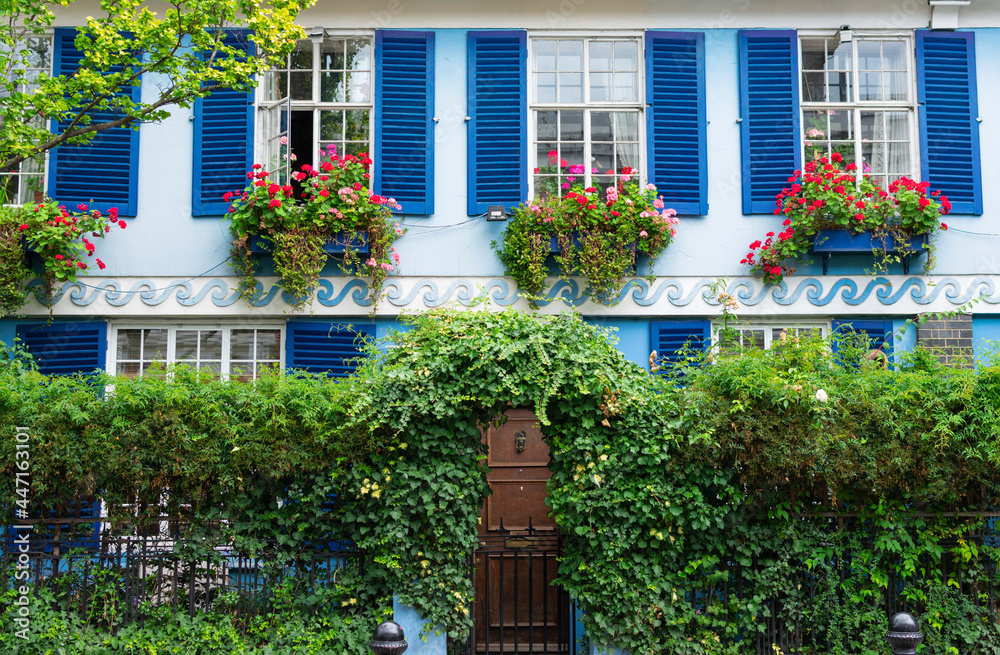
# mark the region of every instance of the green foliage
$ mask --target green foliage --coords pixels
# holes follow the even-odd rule
[[[47,655],[53,653],[69,655],[102,655],[106,653],[123,653],[139,655],[159,655],[165,653],[182,653],[190,655],[339,655],[343,654],[364,655],[377,622],[390,618],[391,605],[343,613],[321,613],[312,615],[294,608],[287,593],[279,595],[273,608],[241,630],[223,602],[207,612],[175,613],[168,607],[143,607],[144,623],[112,623],[113,631],[75,612],[63,610],[58,597],[44,588],[30,603],[31,622],[25,639],[18,638],[11,629],[0,632],[0,650],[17,655]],[[13,598],[12,592],[7,592],[0,600],[0,618],[6,626],[12,626],[15,607],[9,603]]]
[[[857,165],[851,161],[841,167],[844,158],[835,151],[830,158],[822,157],[806,163],[803,170],[796,170],[788,180],[789,186],[777,194],[775,214],[783,217],[783,230],[768,232],[763,242],[757,240],[750,244],[750,253],[740,262],[747,265],[768,284],[778,284],[785,275],[794,273],[793,262],[804,260],[811,251],[814,239],[818,231],[830,229],[849,230],[854,234],[869,230],[879,245],[873,246],[876,272],[886,273],[888,261],[899,261],[899,255],[889,255],[886,245],[889,239],[894,239],[899,253],[904,256],[914,251],[908,244],[911,238],[926,235],[932,236],[940,229],[947,230],[947,225],[940,219],[952,209],[949,200],[938,191],[928,194],[929,183],[902,177],[890,183],[887,190],[880,187],[878,182],[866,173],[859,175]],[[935,244],[931,243],[924,273],[933,269]]]
[[[662,197],[657,197],[655,185],[641,186],[630,182],[631,169],[626,169],[626,175],[615,185],[600,191],[595,187],[576,186],[564,196],[553,194],[517,208],[505,229],[502,246],[494,241],[493,245],[507,272],[530,299],[542,294],[548,269],[545,261],[555,238],[560,251],[556,258],[563,279],[579,274],[588,281],[587,291],[595,302],[614,305],[627,277],[635,272],[637,253],[643,253],[653,260],[668,247],[676,233],[676,211],[663,208]]]
[[[565,539],[558,580],[582,608],[587,633],[596,644],[640,653],[727,654],[773,640],[772,624],[803,627],[798,653],[885,655],[886,598],[905,602],[921,621],[929,653],[997,654],[1000,638],[987,596],[997,585],[995,537],[980,538],[1000,496],[1000,366],[982,366],[979,371],[950,369],[917,354],[894,370],[866,363],[864,349],[841,343],[834,358],[829,343],[808,334],[779,337],[769,351],[723,347],[708,364],[685,366],[683,378],[651,377],[612,347],[609,334],[572,316],[436,310],[413,317],[345,383],[296,375],[263,377],[252,385],[222,382],[180,368],[138,380],[114,379],[114,393],[98,393],[111,379],[48,379],[13,358],[0,361],[0,417],[5,425],[32,425],[32,502],[96,493],[115,503],[154,508],[169,488],[168,513],[191,518],[182,553],[205,556],[205,545],[220,543],[268,559],[268,577],[309,568],[309,545],[323,539],[352,539],[370,561],[322,592],[289,582],[274,594],[289,614],[250,620],[232,615],[233,599],[220,598],[195,620],[161,617],[165,638],[181,640],[193,630],[235,651],[266,633],[274,649],[285,633],[322,639],[294,617],[315,612],[332,622],[358,619],[361,607],[383,607],[390,590],[456,639],[468,635],[473,591],[467,569],[486,485],[482,429],[514,405],[534,409],[551,452],[549,504]],[[118,618],[103,603],[84,618],[55,613],[37,628],[55,634],[103,635]],[[0,442],[0,494],[12,496],[11,439]]]
[[[82,53],[81,67],[71,75],[54,76],[27,70],[37,66],[37,42],[56,21],[52,5],[38,0],[0,0],[0,14],[7,17],[0,32],[0,69],[9,73],[0,84],[0,119],[0,170],[11,170],[27,159],[35,159],[61,143],[80,144],[89,142],[98,131],[114,127],[136,127],[141,122],[160,122],[169,116],[169,106],[189,107],[216,88],[251,89],[270,66],[264,55],[281,57],[292,49],[297,38],[304,38],[303,29],[294,23],[298,12],[312,4],[309,0],[184,0],[164,7],[159,15],[139,0],[101,0],[99,12],[90,7],[85,26],[79,27],[75,45]],[[258,55],[247,57],[243,49],[223,42],[224,29],[249,27]],[[130,88],[143,76],[154,76],[164,81],[147,101],[133,102]],[[49,120],[65,125],[60,135],[49,132]],[[57,4],[67,8],[73,0],[63,0]]]
[[[344,247],[338,263],[343,273],[370,276],[372,308],[376,309],[386,275],[398,267],[400,258],[392,243],[406,231],[393,218],[392,209],[402,209],[395,199],[372,194],[368,188],[369,169],[373,162],[366,153],[338,155],[332,143],[322,155],[323,160],[317,168],[305,165],[291,176],[305,188],[297,205],[292,184],[278,184],[271,179],[272,173],[256,163],[246,177],[251,181],[242,192],[225,192],[223,199],[232,203],[227,217],[233,238],[231,257],[241,293],[250,302],[257,301],[262,291],[256,282],[257,265],[250,252],[255,236],[271,247],[274,256],[275,269],[295,311],[309,304],[327,258],[324,247],[327,242],[335,242]],[[367,256],[360,255],[357,240],[367,245]]]

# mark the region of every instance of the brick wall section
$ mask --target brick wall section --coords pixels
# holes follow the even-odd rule
[[[938,320],[929,320],[921,327],[918,323],[917,336],[917,343],[934,353],[941,362],[947,365],[969,368],[973,367],[973,340],[972,319],[971,315],[960,315],[955,317]]]

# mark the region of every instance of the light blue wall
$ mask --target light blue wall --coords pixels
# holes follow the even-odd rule
[[[98,246],[98,254],[109,266],[108,275],[196,276],[216,266],[211,275],[232,274],[224,263],[229,251],[228,225],[217,218],[194,218],[190,216],[193,124],[191,110],[173,108],[171,117],[159,125],[142,125],[139,168],[139,213],[125,231],[115,231]],[[436,213],[429,217],[407,218],[411,231],[396,244],[402,256],[402,274],[422,276],[489,276],[502,274],[502,267],[489,243],[501,236],[504,225],[466,214],[466,29],[439,29],[435,31],[436,68],[435,183]],[[749,272],[740,263],[748,244],[779,224],[774,215],[744,216],[741,211],[738,46],[738,29],[705,29],[709,184],[709,216],[682,219],[674,245],[654,265],[655,275],[737,276]],[[978,73],[985,207],[984,217],[953,216],[946,219],[954,229],[938,238],[936,273],[1000,273],[1000,226],[994,218],[1000,199],[994,179],[1000,174],[1000,153],[990,145],[1000,141],[1000,123],[993,108],[1000,103],[1000,28],[975,29]],[[853,272],[870,265],[870,257],[848,258],[833,258],[830,274]],[[666,13],[649,17],[635,28],[670,28],[671,16]],[[144,95],[151,98],[157,81],[145,80]],[[802,273],[819,273],[818,262],[798,269]],[[912,272],[920,272],[919,261]]]
[[[987,364],[994,353],[1000,352],[1000,315],[978,315],[973,317],[973,347],[977,364]]]

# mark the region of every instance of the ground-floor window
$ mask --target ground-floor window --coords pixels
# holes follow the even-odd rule
[[[123,326],[113,329],[111,349],[114,364],[108,368],[118,375],[132,377],[142,375],[152,368],[158,370],[170,364],[185,364],[197,369],[210,371],[227,378],[233,378],[245,381],[257,378],[266,370],[283,367],[284,329],[278,326],[260,327],[142,326]]]

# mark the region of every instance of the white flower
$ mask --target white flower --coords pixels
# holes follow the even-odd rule
[[[827,402],[828,398],[828,395],[826,391],[820,388],[816,393],[816,399],[821,402]]]

